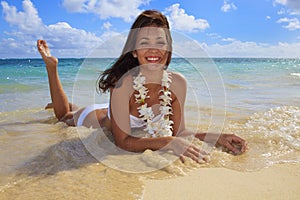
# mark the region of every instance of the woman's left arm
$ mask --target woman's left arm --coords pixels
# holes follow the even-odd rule
[[[173,136],[185,136],[192,135],[202,141],[218,146],[222,146],[226,151],[236,155],[240,154],[246,151],[247,144],[245,140],[233,134],[227,134],[223,133],[219,134],[215,133],[195,133],[186,129],[185,127],[184,112],[184,107],[186,95],[186,81],[184,77],[176,73],[173,76],[173,80],[171,89],[174,96],[172,104],[173,114],[171,117],[174,123],[173,126]]]
[[[216,146],[221,146],[226,151],[233,154],[233,155],[237,155],[241,154],[245,152],[247,148],[247,144],[245,140],[234,134],[230,134],[220,133],[221,134],[215,133],[197,133],[193,135],[195,135],[195,138],[199,138],[198,139],[207,143],[212,144]]]

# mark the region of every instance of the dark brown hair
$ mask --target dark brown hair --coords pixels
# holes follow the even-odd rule
[[[138,32],[137,29],[144,27],[151,27],[151,26],[155,27],[164,28],[168,45],[168,56],[166,64],[166,68],[170,64],[172,53],[172,39],[169,24],[167,19],[161,12],[154,10],[146,10],[139,15],[134,22],[131,28],[121,55],[117,60],[111,67],[107,69],[99,76],[98,81],[98,91],[105,92],[111,87],[115,87],[116,82],[126,73],[130,70],[140,65],[139,64],[137,58],[133,57],[132,53],[135,49],[136,40]]]

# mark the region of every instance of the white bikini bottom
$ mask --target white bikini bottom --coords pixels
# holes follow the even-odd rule
[[[107,103],[104,104],[94,104],[86,107],[82,112],[79,117],[77,122],[77,126],[82,126],[84,120],[90,112],[95,111],[93,110],[104,109],[108,108],[109,104]]]
[[[109,109],[109,103],[105,103],[103,104],[94,104],[86,107],[82,112],[79,117],[77,122],[77,126],[82,126],[84,120],[90,112],[100,109]],[[136,117],[137,116],[130,115],[130,124],[131,128],[139,128],[144,127],[146,126],[146,122],[140,118]],[[162,119],[163,115],[161,114],[157,115],[153,118],[154,123],[155,122],[159,120]],[[110,111],[108,111],[108,117],[110,120]]]

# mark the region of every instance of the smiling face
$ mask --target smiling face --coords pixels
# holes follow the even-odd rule
[[[136,49],[137,50],[133,51],[133,56],[137,58],[140,65],[148,65],[155,64],[156,66],[160,66],[164,67],[166,64],[168,57],[168,45],[165,32],[163,28],[153,27],[145,27],[140,29],[137,36],[136,45]]]

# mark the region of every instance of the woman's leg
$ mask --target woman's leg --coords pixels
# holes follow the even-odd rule
[[[68,102],[68,99],[64,91],[61,83],[59,79],[58,70],[57,68],[58,62],[57,58],[51,56],[50,50],[45,40],[38,40],[37,43],[38,50],[40,53],[46,65],[48,76],[50,91],[52,102],[48,104],[45,108],[53,108],[56,116],[59,120],[63,121],[67,124],[71,126],[76,126],[77,121],[80,115],[85,108],[78,109],[77,106]],[[107,109],[101,109],[90,112],[84,121],[83,125],[87,127],[91,127],[95,128],[104,127],[110,128],[110,121],[107,117]],[[76,112],[71,112],[71,111],[79,110]]]
[[[69,107],[70,111],[75,111],[79,109],[80,108],[76,105],[69,102]],[[53,107],[53,103],[48,103],[45,107],[45,109],[52,109]]]
[[[50,91],[51,98],[52,100],[52,104],[54,111],[56,117],[60,120],[65,120],[67,115],[69,119],[70,115],[70,108],[69,104],[68,99],[64,91],[60,81],[59,78],[57,66],[58,65],[58,61],[56,57],[51,56],[50,50],[45,40],[38,40],[37,42],[37,46],[38,50],[42,57],[46,65],[47,72],[48,76]]]

